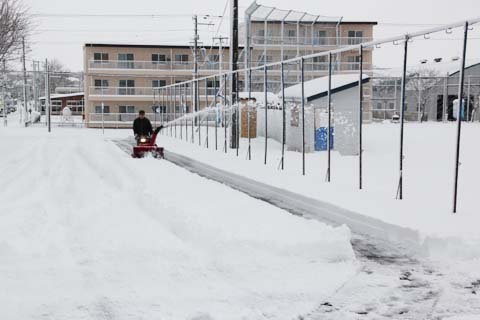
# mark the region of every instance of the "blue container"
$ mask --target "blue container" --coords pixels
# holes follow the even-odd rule
[[[321,127],[315,131],[315,151],[325,151],[328,149],[327,146],[327,134],[328,128],[326,127]],[[330,127],[330,149],[334,149],[334,127]]]

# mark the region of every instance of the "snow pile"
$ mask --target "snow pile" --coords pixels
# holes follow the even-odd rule
[[[426,240],[432,254],[460,256],[470,258],[480,257],[480,235],[478,228],[480,217],[478,206],[478,183],[480,179],[478,139],[480,132],[479,123],[465,123],[462,130],[461,163],[459,181],[459,198],[458,214],[452,214],[454,159],[456,128],[455,123],[406,123],[405,128],[404,194],[404,201],[394,200],[398,184],[399,152],[399,125],[390,123],[364,125],[363,190],[358,191],[358,156],[342,156],[336,151],[332,151],[331,166],[332,183],[325,182],[327,166],[327,152],[317,152],[306,155],[306,176],[302,176],[302,154],[298,152],[285,152],[285,171],[278,170],[281,157],[281,144],[272,139],[268,140],[268,151],[267,166],[263,165],[264,157],[264,138],[252,139],[252,161],[246,161],[245,156],[248,145],[246,139],[242,139],[239,158],[232,149],[226,154],[220,151],[223,141],[223,132],[219,130],[220,152],[161,135],[159,142],[168,150],[185,155],[227,171],[248,177],[267,184],[333,204],[369,217],[379,219],[385,222],[418,231]],[[210,132],[211,146],[215,135]],[[205,131],[201,135],[205,140]]]
[[[350,243],[350,233],[346,227],[332,228],[318,222],[300,218],[214,182],[203,179],[167,162],[150,159],[134,160],[110,142],[106,142],[98,130],[54,129],[49,136],[44,129],[32,128],[26,129],[1,127],[0,149],[16,151],[0,157],[0,275],[0,304],[4,319],[98,319],[289,319],[308,312],[330,295],[358,270]]]

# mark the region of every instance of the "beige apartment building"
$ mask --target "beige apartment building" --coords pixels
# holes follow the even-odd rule
[[[93,127],[103,124],[112,127],[128,127],[138,111],[142,109],[154,120],[171,119],[183,113],[192,111],[191,88],[182,87],[182,98],[187,101],[186,108],[180,106],[180,97],[176,103],[164,101],[162,97],[154,96],[154,89],[167,85],[192,79],[194,66],[194,55],[192,46],[164,45],[103,44],[89,43],[84,46],[85,92],[85,119],[88,126]],[[266,24],[261,21],[251,21],[250,56],[251,66],[260,66],[266,63],[329,50],[372,40],[374,22],[351,22],[329,23],[316,21],[312,23],[293,23],[270,21]],[[229,47],[208,46],[198,49],[198,76],[214,75],[229,69]],[[353,51],[335,55],[333,65],[334,73],[358,72],[359,67],[358,52]],[[328,63],[326,57],[320,57],[305,62],[305,74],[306,80],[328,75]],[[222,79],[218,77],[216,81],[200,82],[199,87],[200,109],[214,100],[214,88],[222,86]],[[277,93],[280,88],[280,71],[274,68],[269,71],[269,81],[268,90]],[[297,84],[300,78],[298,66],[289,66],[286,75],[286,85]],[[252,91],[263,91],[263,72],[257,71],[252,74]],[[364,56],[364,69],[368,72],[372,64],[372,49],[368,49]],[[241,46],[239,69],[245,67],[245,50]],[[244,90],[244,76],[240,75],[240,91]],[[369,103],[365,107],[367,120],[371,114]],[[161,112],[153,114],[154,107]],[[368,85],[365,92],[371,91]],[[179,98],[181,93],[174,92]],[[240,39],[244,38],[241,30]]]

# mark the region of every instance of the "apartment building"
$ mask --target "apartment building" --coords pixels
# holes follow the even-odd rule
[[[182,88],[182,97],[190,102],[181,108],[179,101],[174,105],[154,96],[154,89],[167,85],[192,79],[194,64],[194,54],[191,46],[165,45],[101,44],[89,43],[84,45],[85,95],[85,119],[88,126],[93,127],[103,124],[116,127],[129,127],[138,110],[145,110],[153,120],[170,119],[183,113],[192,111],[192,88]],[[330,23],[317,21],[310,23],[297,23],[273,20],[266,23],[262,21],[251,21],[250,51],[250,66],[260,66],[267,62],[272,62],[312,53],[326,51],[371,40],[375,22],[350,22]],[[229,47],[212,46],[198,49],[198,76],[214,75],[229,68]],[[334,65],[334,72],[356,72],[359,68],[358,52],[347,52],[335,56]],[[324,56],[305,62],[306,80],[327,75],[328,69],[328,62]],[[201,109],[214,100],[214,88],[223,86],[220,79],[199,84],[199,103]],[[279,70],[269,70],[269,91],[279,92],[280,76]],[[289,68],[286,78],[287,85],[298,83],[300,76],[298,67]],[[255,72],[252,78],[252,90],[263,90],[263,73]],[[368,49],[364,56],[364,68],[367,72],[372,64],[372,49]],[[246,51],[241,47],[239,68],[243,68]],[[240,75],[240,90],[244,90],[244,78]],[[366,117],[369,118],[370,104],[366,103]],[[159,114],[152,112],[158,110]]]

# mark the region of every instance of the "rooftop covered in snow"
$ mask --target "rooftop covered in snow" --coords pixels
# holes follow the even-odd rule
[[[305,97],[307,101],[311,101],[328,95],[328,76],[322,77],[307,81],[305,81],[304,86],[304,91]],[[339,74],[337,75],[332,75],[331,88],[333,94],[358,86],[359,78],[359,74]],[[285,98],[297,98],[301,97],[301,83],[287,88],[285,88]],[[365,74],[363,76],[363,83],[369,82],[370,77]]]

